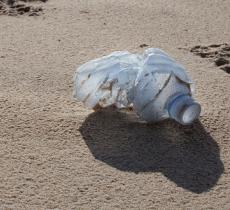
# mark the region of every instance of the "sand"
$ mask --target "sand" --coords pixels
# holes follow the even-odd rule
[[[2,0],[0,6],[0,166],[0,209],[144,209],[230,209],[230,107],[230,84],[227,63],[216,66],[216,59],[222,58],[229,60],[228,49],[222,56],[223,46],[230,44],[230,4],[228,0],[168,0],[143,1],[133,0],[75,0],[59,0],[19,2],[14,3],[37,9],[36,15],[13,8]],[[94,112],[84,108],[82,104],[73,100],[72,96],[73,84],[72,77],[76,67],[89,60],[109,53],[116,50],[128,50],[133,53],[142,51],[147,47],[160,47],[185,66],[189,74],[196,83],[196,90],[195,98],[202,104],[202,114],[199,121],[192,126],[184,127],[169,121],[148,125],[140,122],[130,113],[111,111]]]

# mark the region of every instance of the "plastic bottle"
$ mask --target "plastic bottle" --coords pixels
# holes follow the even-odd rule
[[[185,125],[190,124],[199,117],[201,109],[200,105],[192,98],[193,84],[186,73],[184,68],[160,49],[154,48],[148,48],[142,55],[138,54],[132,54],[126,51],[121,51],[115,52],[107,56],[93,60],[81,66],[76,70],[74,78],[75,85],[74,88],[74,97],[78,100],[82,101],[87,107],[95,109],[107,107],[113,105],[118,108],[133,107],[134,111],[144,120],[148,122],[156,122],[167,118],[171,118]]]

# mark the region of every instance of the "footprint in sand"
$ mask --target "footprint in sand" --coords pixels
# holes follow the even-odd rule
[[[213,44],[208,46],[204,46],[198,45],[191,48],[190,51],[196,55],[197,55],[203,58],[208,58],[214,62],[216,66],[221,67],[219,68],[223,70],[227,73],[230,74],[230,45],[226,43],[222,44]]]
[[[5,15],[12,16],[23,15],[25,14],[29,16],[37,16],[44,10],[40,7],[36,7],[32,5],[31,4],[31,3],[36,2],[45,2],[49,0],[0,0],[0,15]]]

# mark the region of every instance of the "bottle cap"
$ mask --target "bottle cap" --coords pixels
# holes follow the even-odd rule
[[[182,123],[183,124],[191,124],[194,120],[198,119],[199,116],[201,111],[201,108],[199,104],[195,102],[196,103],[194,103],[190,105],[186,105],[182,111],[180,115],[180,120]]]
[[[201,111],[201,107],[200,104],[199,104],[193,100],[193,98],[189,95],[188,95],[181,94],[176,96],[171,99],[168,105],[168,109],[170,117],[174,119],[180,123],[184,125],[186,125],[190,124],[196,120],[199,116]]]

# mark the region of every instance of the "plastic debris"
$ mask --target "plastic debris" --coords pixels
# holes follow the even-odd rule
[[[96,109],[104,108],[112,105],[118,108],[133,107],[133,110],[144,120],[148,122],[156,122],[170,117],[183,124],[190,124],[199,117],[201,109],[200,105],[192,99],[193,83],[187,75],[183,66],[179,64],[162,50],[155,48],[149,48],[142,54],[132,54],[126,51],[122,51],[114,52],[107,56],[90,61],[84,64],[77,69],[74,76],[74,97],[78,100],[83,102],[86,107]]]

